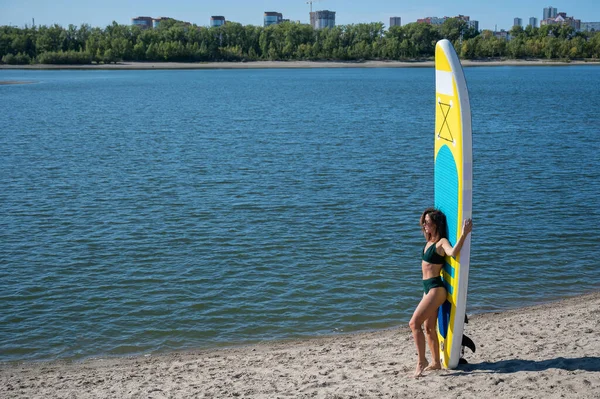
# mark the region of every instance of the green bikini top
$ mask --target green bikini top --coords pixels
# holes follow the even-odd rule
[[[423,246],[422,256],[422,260],[432,264],[444,264],[445,262],[444,256],[439,255],[435,250],[436,248],[436,243],[432,244],[425,252],[426,243],[424,247]]]

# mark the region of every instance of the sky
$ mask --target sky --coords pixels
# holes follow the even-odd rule
[[[159,17],[169,17],[207,27],[212,15],[224,15],[228,21],[238,22],[244,25],[262,25],[264,11],[274,11],[282,13],[285,19],[309,23],[310,6],[306,0],[98,0],[0,0],[0,25],[31,26],[34,18],[36,26],[58,24],[66,27],[70,24],[79,26],[85,23],[95,27],[104,27],[115,21],[120,24],[130,24],[132,17],[142,16]],[[419,18],[466,15],[479,22],[480,29],[511,29],[515,17],[522,18],[525,26],[531,16],[542,20],[543,8],[551,6],[584,22],[600,22],[600,0],[563,0],[554,2],[527,0],[481,1],[467,0],[441,1],[420,0],[416,1],[385,0],[315,0],[312,5],[313,11],[328,10],[336,12],[336,25],[376,22],[382,22],[388,27],[390,16],[402,17],[402,25],[415,21]]]

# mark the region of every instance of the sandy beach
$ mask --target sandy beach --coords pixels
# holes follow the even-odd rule
[[[251,398],[486,398],[600,398],[600,292],[527,308],[471,316],[466,332],[478,345],[477,353],[467,353],[468,364],[457,369],[429,372],[419,380],[411,378],[415,365],[416,353],[409,329],[404,326],[388,330],[293,341],[275,342],[223,349],[204,350],[129,358],[95,359],[78,362],[0,364],[0,398],[224,398],[236,397]]]
[[[253,61],[251,62],[217,62],[195,63],[165,62],[123,62],[112,64],[68,65],[49,65],[45,64],[25,65],[0,65],[0,69],[48,70],[61,69],[77,69],[86,70],[90,69],[109,70],[117,70],[190,69],[300,69],[327,68],[434,68],[434,61],[375,61],[353,62],[319,61]],[[541,60],[461,60],[462,65],[466,67],[495,66],[555,66],[578,65],[600,65],[600,61],[574,61],[568,62]]]

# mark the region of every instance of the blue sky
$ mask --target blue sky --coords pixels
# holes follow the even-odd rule
[[[263,11],[274,11],[281,12],[285,18],[309,23],[309,6],[305,0],[96,0],[0,0],[0,25],[10,25],[18,26],[31,25],[33,17],[37,25],[50,25],[56,23],[63,26],[87,24],[104,27],[114,21],[123,24],[129,24],[133,16],[149,16],[153,17],[166,16],[201,25],[209,25],[210,15],[224,15],[226,19],[244,24],[263,25]],[[511,0],[488,2],[468,0],[440,1],[421,0],[417,1],[382,0],[321,0],[313,2],[313,10],[327,10],[336,11],[336,25],[382,21],[387,25],[391,16],[401,16],[403,25],[428,16],[454,16],[460,14],[467,15],[480,22],[480,29],[511,29],[515,17],[521,17],[526,25],[529,17],[542,18],[543,8],[551,6],[585,22],[600,22],[600,0],[563,0],[556,2],[525,0]]]

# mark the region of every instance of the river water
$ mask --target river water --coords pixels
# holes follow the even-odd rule
[[[34,84],[0,86],[0,361],[69,359],[159,352],[384,328],[406,324],[421,295],[420,252],[424,241],[417,221],[423,209],[433,204],[434,69],[407,69],[223,70],[165,71],[0,71],[0,80],[28,80]],[[492,312],[594,291],[600,281],[595,258],[600,240],[600,141],[600,68],[591,66],[553,67],[506,67],[465,68],[471,96],[474,156],[473,209],[474,220],[467,313]]]

